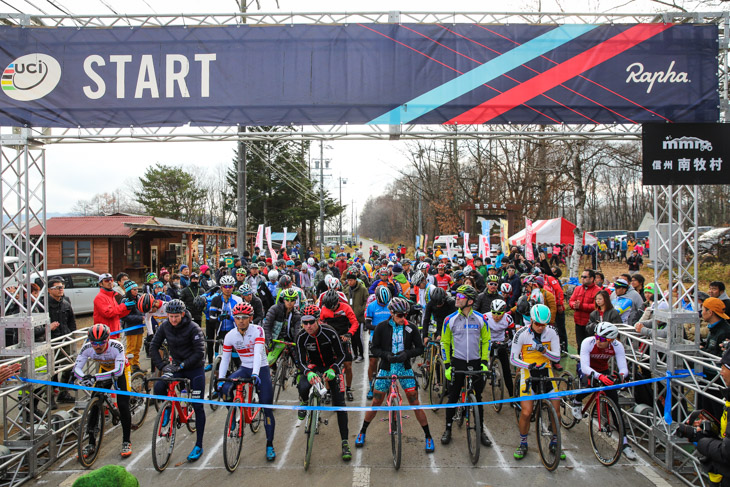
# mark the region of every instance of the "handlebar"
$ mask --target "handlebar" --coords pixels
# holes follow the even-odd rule
[[[288,342],[283,340],[273,339],[272,342],[275,343],[280,343],[289,346],[295,346],[297,345],[293,342]]]
[[[249,383],[253,383],[255,382],[253,378],[218,378],[220,379],[215,379],[216,382],[229,382],[235,384],[243,383],[244,384]]]
[[[396,375],[394,374],[389,377],[391,381],[400,380],[410,379],[414,379],[416,377],[412,376],[402,376]],[[376,379],[384,379],[387,377],[376,377]]]
[[[475,370],[455,370],[451,373],[454,374],[469,376],[475,376],[489,374],[489,371]]]

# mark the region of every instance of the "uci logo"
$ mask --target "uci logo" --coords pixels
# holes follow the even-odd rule
[[[7,66],[3,72],[1,81],[2,89],[10,98],[20,101],[29,101],[39,99],[50,93],[57,85],[61,77],[61,67],[56,59],[46,54],[35,53],[19,57]]]

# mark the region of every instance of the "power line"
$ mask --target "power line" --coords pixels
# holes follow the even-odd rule
[[[119,15],[117,16],[121,15],[113,9],[105,0],[100,0],[100,2],[116,15]],[[25,0],[27,1],[29,0]]]
[[[256,153],[265,165],[273,172],[279,176],[284,183],[303,199],[314,202],[318,201],[310,194],[308,194],[310,190],[301,182],[287,173],[282,169],[269,162],[267,155],[261,153],[261,149],[257,148],[254,146],[250,146],[249,149]]]
[[[54,2],[50,0],[46,0],[49,4],[66,15],[72,16],[72,15],[69,11],[64,8],[60,8],[63,6],[60,6],[54,3]]]
[[[23,12],[17,8],[11,5],[4,0],[0,0],[0,2],[1,2],[21,14],[25,12]]]
[[[42,14],[47,15],[48,15],[48,13],[44,11],[32,3],[28,0],[25,0],[25,2],[32,6],[34,8],[42,13]]]

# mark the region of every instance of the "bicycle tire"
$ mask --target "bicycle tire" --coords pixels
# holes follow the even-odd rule
[[[172,401],[163,402],[157,415],[152,434],[152,458],[154,468],[159,472],[164,471],[169,464],[174,447],[177,428],[176,429],[174,415],[175,413]],[[169,409],[168,425],[163,426],[164,412]]]
[[[535,427],[539,452],[543,464],[548,471],[554,471],[558,466],[560,462],[560,453],[562,447],[560,425],[557,413],[550,401],[540,400],[536,405],[534,410],[536,415]],[[551,451],[550,444],[554,435],[556,439],[555,451]]]
[[[390,415],[391,429],[390,433],[391,439],[391,445],[393,457],[393,462],[395,470],[399,470],[401,465],[402,449],[402,434],[400,420],[401,420],[399,411],[390,411]]]
[[[515,397],[518,398],[520,397],[521,391],[520,393],[521,387],[520,375],[519,373],[515,375],[513,389]],[[522,402],[518,401],[514,403],[514,410],[516,417],[517,423],[519,424],[520,417],[521,413],[521,403]]]
[[[224,439],[223,446],[224,464],[227,471],[231,473],[235,471],[239,463],[243,437],[245,429],[245,425],[241,419],[244,412],[242,407],[230,407],[228,413],[224,427]],[[231,425],[235,425],[233,431],[231,431]]]
[[[494,357],[490,365],[491,373],[491,381],[492,398],[494,401],[502,401],[504,398],[504,379],[502,375],[501,361],[496,357]],[[500,413],[503,405],[501,402],[497,402],[492,405],[495,412]]]
[[[589,416],[590,421],[589,426],[589,435],[594,454],[599,462],[603,465],[608,467],[616,463],[620,459],[622,448],[622,442],[624,435],[624,430],[620,415],[620,411],[618,407],[612,399],[605,395],[601,395],[598,400],[594,402],[591,408]],[[599,408],[601,413],[600,428],[599,425],[598,416]]]
[[[573,395],[563,396],[560,398],[561,402],[560,420],[563,427],[570,430],[578,421],[573,417],[572,408]],[[562,379],[566,377],[567,381],[558,381],[558,391],[564,391],[574,389],[573,385],[575,380],[573,375],[567,371],[561,374]]]
[[[468,448],[471,461],[473,465],[476,465],[479,459],[480,453],[481,429],[481,419],[479,415],[478,407],[473,405],[464,406],[464,414],[466,422],[466,429]],[[476,403],[476,399],[474,393],[469,393],[467,397],[467,403]]]
[[[434,366],[434,370],[429,389],[429,402],[433,405],[438,405],[442,404],[444,399],[446,396],[446,380],[444,374],[444,370],[443,363],[439,360],[437,360]],[[433,409],[434,413],[438,411],[438,409]]]
[[[280,363],[274,376],[273,384],[274,390],[273,398],[273,402],[275,405],[278,401],[281,391],[285,389],[286,385],[286,367],[281,364]]]
[[[77,450],[79,462],[84,468],[90,468],[96,460],[101,447],[104,431],[105,418],[104,409],[104,401],[102,397],[98,395],[92,395],[83,413],[79,426],[78,435]],[[83,456],[87,445],[95,445],[93,453],[87,456]],[[93,425],[90,423],[91,415],[96,412],[96,419]]]
[[[195,433],[197,429],[197,424],[195,412],[194,408],[191,404],[187,404],[188,417],[188,421],[186,423],[186,427],[190,433]]]
[[[211,370],[211,375],[209,381],[209,390],[208,399],[213,399],[214,396],[216,396],[216,402],[221,400],[221,398],[215,394],[217,394],[217,385],[218,381],[221,359],[220,355],[214,359],[213,366]],[[220,405],[214,403],[210,403],[209,405],[212,411],[216,411]]]
[[[264,414],[262,407],[252,408],[253,410],[251,414],[252,419],[249,425],[251,431],[255,434],[260,430],[261,422],[262,424]],[[251,399],[250,403],[259,403],[258,393],[254,392]]]
[[[131,428],[136,431],[142,424],[146,417],[148,408],[146,399],[135,396],[130,396],[129,406],[131,417]],[[131,392],[141,393],[145,393],[145,384],[146,378],[142,372],[136,372],[131,375],[130,384]]]
[[[428,371],[425,370],[425,366],[426,362],[424,355],[420,355],[412,366],[412,368],[417,384],[417,389],[427,390],[428,386]]]
[[[315,436],[317,431],[319,411],[311,410],[307,412],[307,426],[305,430],[308,434],[307,439],[304,468],[306,472],[310,466]],[[309,406],[319,406],[320,400],[316,394],[313,394],[309,400]]]

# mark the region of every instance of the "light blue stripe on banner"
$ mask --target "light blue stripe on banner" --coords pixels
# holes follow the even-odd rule
[[[581,24],[560,26],[519,46],[443,84],[372,120],[367,124],[385,124],[396,125],[409,122],[471,91],[485,83],[494,79],[598,27],[599,25]]]

